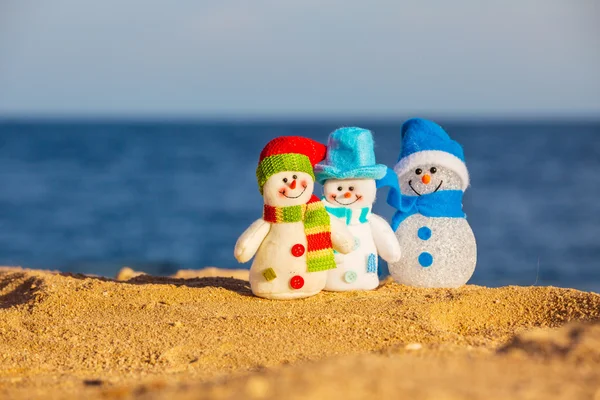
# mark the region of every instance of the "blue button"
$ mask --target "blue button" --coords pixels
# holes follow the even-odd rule
[[[427,240],[431,238],[432,233],[431,229],[425,226],[422,227],[418,229],[418,237],[423,240]]]
[[[347,271],[344,275],[344,280],[348,283],[352,283],[356,281],[357,277],[357,276],[356,272],[352,271]]]
[[[433,257],[430,253],[426,252],[424,252],[419,255],[418,260],[421,266],[424,267],[428,267],[432,265],[433,261]]]

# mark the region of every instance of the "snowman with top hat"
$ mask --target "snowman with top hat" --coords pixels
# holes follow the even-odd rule
[[[442,127],[431,121],[420,119],[412,119],[405,122],[402,127],[402,148],[398,163],[394,167],[395,174],[388,197],[388,203],[397,210],[392,220],[392,226],[404,254],[400,261],[389,264],[389,270],[394,279],[400,283],[420,287],[458,287],[466,283],[473,274],[476,264],[476,241],[462,208],[463,193],[469,185],[469,176],[461,145],[449,137]]]
[[[354,249],[351,253],[344,255],[340,254],[336,255],[337,268],[329,270],[325,290],[334,291],[365,290],[375,289],[379,284],[378,273],[378,255],[388,262],[397,262],[400,258],[400,247],[392,230],[386,221],[371,211],[376,195],[376,180],[386,176],[387,166],[375,163],[373,136],[369,130],[356,127],[339,128],[329,136],[326,160],[316,165],[315,170],[317,181],[324,185],[324,196],[323,201],[329,214],[346,225],[354,237],[355,241]]]
[[[325,286],[327,278],[327,271],[336,267],[333,248],[342,253],[347,253],[353,249],[354,239],[343,224],[331,220],[321,201],[313,195],[314,183],[314,165],[324,159],[327,148],[322,144],[303,137],[278,137],[269,142],[261,152],[258,167],[256,173],[259,189],[264,199],[263,217],[254,222],[240,237],[235,246],[234,255],[238,261],[244,263],[254,257],[249,277],[252,292],[257,296],[270,299],[291,299],[307,297],[319,293]]]

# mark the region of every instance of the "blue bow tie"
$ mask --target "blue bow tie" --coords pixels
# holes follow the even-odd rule
[[[398,203],[390,204],[397,209],[391,224],[394,232],[402,222],[410,216],[418,213],[427,217],[465,218],[466,216],[462,209],[462,202],[463,192],[460,190],[448,190],[417,196],[401,196],[399,207],[397,207]]]
[[[378,187],[390,186],[387,203],[397,210],[392,219],[391,226],[395,232],[399,225],[408,217],[417,213],[429,217],[467,218],[462,209],[462,203],[463,191],[459,190],[445,190],[419,196],[408,196],[401,194],[396,175],[393,171],[389,170],[385,178],[378,182]]]
[[[345,207],[329,207],[325,206],[326,210],[331,214],[336,217],[345,219],[346,226],[350,224],[352,219],[353,211],[352,209]],[[365,207],[360,209],[359,222],[362,224],[368,222],[367,216],[368,216],[370,209],[369,207]]]

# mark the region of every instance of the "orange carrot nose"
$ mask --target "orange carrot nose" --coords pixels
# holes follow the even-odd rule
[[[346,192],[344,195],[345,198],[349,198],[351,197],[351,193],[350,192]]]
[[[296,180],[293,180],[291,184],[289,186],[291,190],[292,188],[292,190],[296,188]]]
[[[427,174],[422,177],[422,182],[425,184],[429,184],[431,180],[431,179],[430,175],[427,175]]]

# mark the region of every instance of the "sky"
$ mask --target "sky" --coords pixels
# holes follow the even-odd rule
[[[362,0],[175,0],[0,0],[0,116],[85,116],[219,117],[238,116],[268,117],[348,115],[373,116],[435,115],[453,117],[600,117],[600,2],[596,0],[506,0],[494,2],[475,0],[366,1]]]

